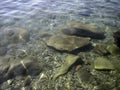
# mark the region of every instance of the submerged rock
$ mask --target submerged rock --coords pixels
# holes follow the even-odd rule
[[[66,58],[65,62],[63,64],[58,70],[59,71],[56,71],[53,77],[53,79],[55,79],[59,77],[59,76],[64,74],[68,72],[69,68],[81,57],[75,55],[69,54]]]
[[[88,29],[94,32],[97,30],[97,26],[96,28],[95,26],[82,23],[78,22],[69,22],[71,23],[67,23],[66,27],[71,28],[81,28]]]
[[[110,53],[107,49],[107,45],[102,44],[99,44],[95,45],[95,46],[93,50],[94,52],[100,55],[101,55],[105,56],[110,54]]]
[[[86,69],[82,68],[81,68],[78,73],[80,79],[82,83],[89,83],[90,81],[90,79],[92,75],[91,74],[87,69],[86,67]]]
[[[21,76],[28,75],[34,76],[39,74],[42,70],[41,66],[36,62],[32,60],[28,59],[18,60],[10,60],[6,58],[0,58],[0,83],[1,83],[9,79],[13,78],[17,76]]]
[[[120,48],[120,31],[115,32],[113,34],[114,40],[116,45]]]
[[[104,39],[105,37],[104,33],[103,32],[99,32],[95,31],[98,29],[96,27],[85,24],[75,22],[73,23],[68,24],[64,29],[63,27],[62,31],[63,33],[69,35],[73,35],[85,37],[89,37],[93,39]]]
[[[93,76],[88,69],[89,68],[84,68],[84,67],[80,69],[77,73],[78,80],[77,78],[78,82],[82,85],[81,86],[85,88],[85,90],[92,90],[90,89],[94,86],[91,86],[95,84],[92,82],[96,80],[93,78]],[[92,85],[90,84],[93,83]]]
[[[22,41],[23,42],[27,42],[29,39],[30,35],[28,31],[28,30],[21,28],[16,27],[14,28],[5,28],[2,30],[1,30],[0,34],[1,32],[0,36],[2,36],[2,40],[8,40],[9,43],[16,43]]]
[[[95,61],[94,62],[94,68],[98,70],[110,70],[114,69],[114,67],[112,63],[106,58],[102,57],[97,57]]]
[[[63,31],[62,32],[65,34],[70,35],[74,35],[84,37],[89,37],[93,39],[105,39],[105,37],[104,33],[99,33],[101,32],[97,33],[99,32],[94,32],[88,29],[78,28],[65,28],[61,30]]]
[[[81,48],[89,44],[90,42],[89,43],[90,38],[86,38],[73,36],[61,35],[53,35],[55,36],[51,36],[48,40],[45,40],[45,41],[47,45],[52,47],[58,50],[65,51],[72,51],[76,49]]]

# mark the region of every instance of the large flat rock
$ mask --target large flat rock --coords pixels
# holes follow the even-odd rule
[[[81,48],[89,44],[90,42],[89,43],[90,38],[78,37],[74,36],[62,35],[54,35],[49,38],[50,39],[45,40],[45,41],[47,45],[52,47],[58,50],[65,51],[72,51],[76,49]]]

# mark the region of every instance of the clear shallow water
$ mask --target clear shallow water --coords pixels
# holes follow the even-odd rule
[[[119,28],[120,22],[120,1],[118,0],[0,0],[0,22],[1,26],[8,26],[16,24],[16,23],[21,26],[26,26],[39,29],[41,28],[48,29],[52,29],[55,27],[56,27],[61,24],[61,25],[67,22],[73,21],[77,21],[89,23],[93,25],[96,25],[100,27],[110,26],[114,27]]]
[[[45,64],[46,71],[47,75],[51,77],[52,71],[53,73],[56,68],[56,67],[60,66],[63,61],[65,57],[64,55],[60,55],[60,53],[52,52],[47,48],[46,48],[45,44],[40,37],[40,33],[39,31],[49,30],[51,32],[54,30],[58,30],[63,25],[67,23],[67,22],[76,21],[83,22],[91,25],[95,25],[98,27],[104,28],[108,27],[112,29],[108,29],[107,33],[108,37],[106,40],[106,42],[111,42],[112,35],[111,35],[115,30],[119,30],[120,28],[120,1],[118,0],[0,0],[0,29],[1,31],[3,26],[5,28],[8,26],[12,27],[16,26],[21,28],[24,27],[31,31],[30,35],[30,41],[26,44],[11,44],[0,50],[8,49],[7,54],[15,57],[16,58],[20,57],[20,59],[25,56],[25,57],[29,56],[39,60],[39,62],[44,62]],[[89,55],[89,53],[85,53],[83,56],[85,60],[90,59],[88,60],[93,60],[96,56],[96,54],[94,58],[94,55],[91,51]],[[56,86],[59,88],[58,84],[61,83],[60,87],[62,87],[67,84],[64,84],[63,82],[67,81],[66,79],[62,79],[65,80],[65,81],[57,82]],[[41,82],[41,86],[47,88],[45,84],[47,84],[47,86],[51,86],[48,81],[44,81],[46,82],[44,83]],[[15,86],[20,87],[17,85],[20,85],[18,81],[14,80],[13,86]],[[4,88],[8,88],[6,84],[4,84],[0,87],[4,87],[3,88],[2,90],[6,90]],[[114,84],[110,84],[110,88],[112,85],[116,87],[116,82],[116,78],[113,83]],[[77,84],[73,82],[77,79],[75,77],[75,80],[73,80],[72,86],[77,86]],[[105,79],[107,78],[101,76],[102,80],[109,81]],[[39,80],[36,76],[36,80],[32,82],[36,84],[37,80]],[[7,44],[3,39],[3,43],[2,46],[3,46]],[[104,40],[100,42],[104,43]],[[48,90],[46,89],[41,89],[44,90]],[[119,80],[119,76],[117,76],[118,78]],[[71,80],[67,78],[69,80],[68,81]],[[51,68],[48,67],[50,66]],[[22,81],[21,84],[23,83]],[[11,83],[10,86],[11,88]]]

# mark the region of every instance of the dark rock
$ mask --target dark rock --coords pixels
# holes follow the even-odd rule
[[[12,76],[24,75],[28,74],[26,75],[38,75],[41,71],[41,69],[38,63],[33,61],[34,60],[25,59],[20,61],[15,60],[17,61],[11,61],[10,67],[8,73],[9,76],[13,75]],[[32,71],[32,72],[31,73],[31,71]]]
[[[28,60],[29,61],[24,60],[26,61],[23,61],[24,66],[25,65],[27,72],[28,75],[34,76],[39,74],[42,70],[42,64],[41,67],[37,61],[36,62],[34,61],[29,60],[31,61]]]
[[[7,80],[15,77],[17,76],[32,75],[30,76],[37,75],[42,71],[41,67],[38,63],[34,61],[29,59],[17,60],[10,60],[5,58],[1,58],[0,61],[0,83],[1,83]]]
[[[116,45],[120,48],[120,31],[115,32],[113,34],[114,40]]]
[[[23,65],[19,62],[12,62],[10,65],[9,69],[6,75],[8,76],[6,77],[12,78],[19,75],[25,75],[26,74],[26,70]]]
[[[100,32],[94,32],[88,29],[78,28],[65,28],[61,30],[63,31],[62,32],[65,34],[69,35],[73,35],[85,37],[89,37],[93,39],[105,39],[105,37],[104,33]]]

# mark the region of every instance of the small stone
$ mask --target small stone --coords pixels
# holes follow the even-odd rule
[[[48,76],[45,74],[43,73],[41,74],[39,79],[41,80],[42,79],[48,79]]]
[[[94,68],[97,70],[113,70],[114,68],[113,64],[106,58],[102,57],[97,57],[95,61],[94,62]]]
[[[7,80],[8,85],[11,85],[13,81],[14,80],[9,79],[11,80]]]
[[[45,40],[45,41],[47,45],[52,47],[58,50],[63,51],[69,51],[69,52],[79,48],[81,48],[89,44],[90,42],[89,43],[90,38],[86,38],[73,36],[61,35],[53,35],[55,36],[51,36],[48,40]]]

